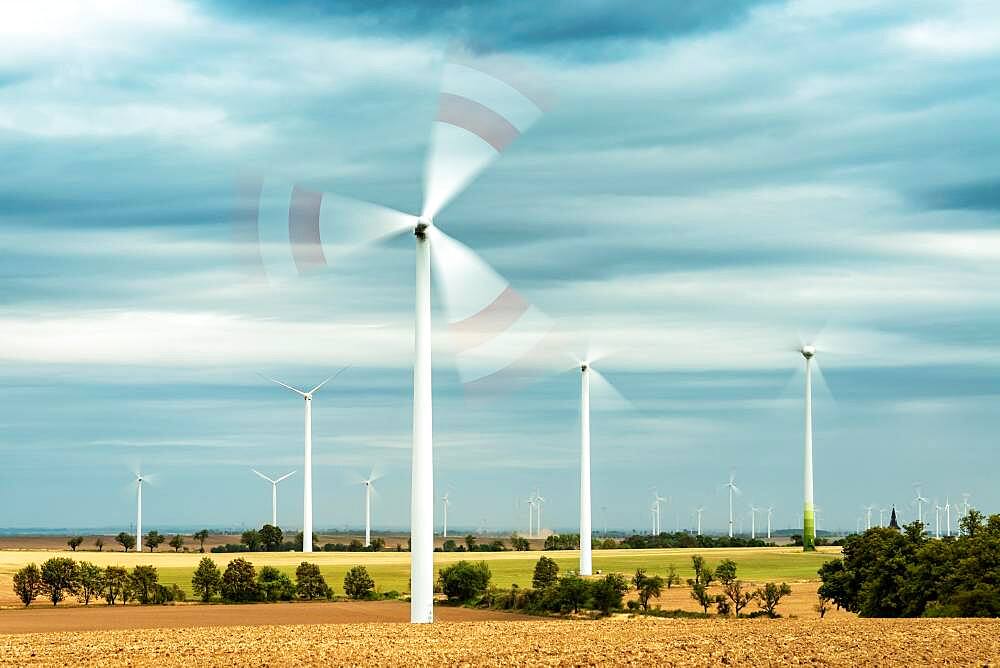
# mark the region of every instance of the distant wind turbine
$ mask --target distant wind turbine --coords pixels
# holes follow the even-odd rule
[[[951,537],[951,512],[952,504],[950,504],[950,497],[946,497],[946,503],[944,507],[946,515],[946,536]]]
[[[361,481],[365,489],[365,534],[364,547],[370,547],[371,543],[371,504],[373,488],[373,482],[379,478],[373,470],[367,479]]]
[[[757,513],[760,509],[752,504],[750,505],[751,521],[751,539],[754,540],[756,539],[756,517]]]
[[[730,538],[734,538],[734,494],[741,494],[741,492],[735,484],[734,474],[731,474],[729,481],[722,486],[726,487],[729,491],[729,522],[728,529]]]
[[[915,485],[915,496],[914,501],[917,507],[917,520],[923,525],[923,517],[922,510],[923,504],[929,501],[921,495],[920,485]]]
[[[700,536],[702,535],[702,514],[704,510],[704,506],[696,508],[697,520],[697,535]]]
[[[941,538],[940,523],[941,512],[944,508],[939,504],[937,499],[935,499],[933,505],[935,512],[935,538],[939,539]]]
[[[654,531],[655,535],[659,535],[662,531],[661,524],[661,506],[660,504],[666,500],[658,494],[658,492],[654,490],[654,502],[653,506],[655,514]]]
[[[344,367],[309,391],[303,391],[272,378],[267,378],[272,382],[289,390],[301,396],[305,403],[304,469],[303,533],[303,553],[311,553],[313,549],[312,543],[313,527],[312,486],[312,399],[315,392],[345,371],[350,367]]]
[[[879,524],[881,528],[885,528],[885,521],[884,516],[889,512],[889,508],[879,508]]]
[[[871,529],[871,520],[872,512],[876,506],[870,505],[863,508],[866,512],[866,531]]]
[[[449,495],[451,493],[445,493],[441,500],[442,500],[443,514],[443,538],[447,538],[448,522],[448,508],[450,504]],[[530,536],[530,527],[529,529],[529,538]]]
[[[767,537],[769,541],[772,537],[772,517],[774,508],[775,507],[771,506],[767,508]]]
[[[137,551],[142,552],[142,486],[144,479],[141,473],[136,473],[137,497],[137,509],[136,532],[136,547]]]
[[[293,475],[297,471],[293,471],[282,476],[276,479],[271,479],[255,469],[251,469],[254,473],[271,484],[272,488],[272,515],[271,526],[278,526],[277,519],[277,496],[276,492],[277,484]]]

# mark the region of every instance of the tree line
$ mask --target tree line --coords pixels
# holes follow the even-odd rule
[[[822,583],[819,589],[821,615],[829,603],[866,617],[909,617],[932,616],[963,617],[1000,617],[1000,515],[985,516],[974,509],[960,520],[961,535],[932,540],[921,522],[910,523],[902,531],[886,528],[873,528],[845,539],[842,557],[825,563],[819,571]]]

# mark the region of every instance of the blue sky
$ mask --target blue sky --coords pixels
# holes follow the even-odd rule
[[[354,366],[316,398],[316,522],[319,527],[357,526],[363,519],[361,478],[375,465],[380,473],[376,526],[404,527],[408,521],[413,255],[410,242],[391,243],[342,257],[327,275],[256,290],[233,264],[228,220],[234,179],[250,170],[312,180],[340,193],[412,211],[420,202],[422,173],[444,52],[457,41],[515,54],[552,88],[559,104],[439,216],[438,224],[481,254],[525,296],[570,329],[616,351],[600,367],[637,409],[594,412],[593,439],[595,527],[646,528],[653,487],[673,500],[662,525],[691,526],[691,509],[704,504],[706,528],[723,530],[728,506],[720,485],[735,471],[744,526],[748,504],[774,505],[778,526],[796,525],[801,507],[801,337],[816,338],[828,389],[816,397],[816,495],[822,526],[854,527],[862,505],[895,503],[910,518],[914,483],[942,503],[971,491],[976,506],[995,511],[998,271],[1000,14],[989,3],[731,2],[631,4],[604,2],[505,3],[502,9],[469,2],[292,3],[279,10],[255,3],[65,2],[8,7],[0,29],[0,147],[8,165],[0,185],[0,451],[0,526],[129,526],[135,509],[130,475],[139,465],[154,476],[145,496],[145,525],[255,525],[270,516],[268,489],[248,467],[274,474],[301,468],[301,403],[261,381],[258,371],[310,386],[346,363]],[[525,498],[536,486],[546,498],[545,526],[570,529],[577,521],[578,378],[571,372],[488,402],[466,402],[443,335],[435,359],[435,466],[438,494],[452,492],[451,525],[525,528]],[[278,492],[282,524],[301,522],[301,475]]]

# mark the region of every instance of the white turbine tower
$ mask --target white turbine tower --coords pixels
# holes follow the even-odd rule
[[[915,493],[914,502],[917,507],[917,520],[923,525],[923,519],[922,510],[923,504],[929,501],[921,495],[920,485],[915,485]]]
[[[866,512],[866,531],[871,529],[871,520],[872,512],[875,508],[874,504],[869,506],[863,507]]]
[[[144,479],[141,473],[136,473],[137,502],[136,538],[136,550],[141,553],[142,551],[142,486]]]
[[[767,508],[767,537],[770,541],[772,537],[772,519],[774,507],[771,506]]]
[[[966,493],[962,493],[963,501],[963,515],[968,515],[970,508],[969,500],[971,497],[970,493],[964,492]]]
[[[951,537],[951,510],[952,504],[950,504],[950,497],[946,497],[946,503],[944,508],[946,515],[946,536]]]
[[[655,515],[654,532],[657,536],[662,532],[661,517],[661,503],[666,501],[666,498],[660,496],[657,491],[654,490],[654,500],[653,507]]]
[[[448,522],[448,508],[450,504],[449,493],[445,493],[442,498],[443,516],[443,538],[447,538]],[[529,538],[530,536],[530,528],[529,530]]]
[[[529,511],[529,517],[528,538],[534,538],[535,536],[533,530],[533,525],[535,510],[535,505],[536,503],[535,498],[532,494],[527,500],[528,507]]]
[[[297,471],[293,471],[276,479],[271,479],[255,469],[251,469],[254,473],[271,484],[272,488],[272,515],[271,526],[278,526],[277,519],[277,484],[293,475]]]
[[[536,529],[537,537],[541,538],[542,524],[542,508],[546,500],[545,498],[540,496],[536,490],[535,496],[536,508],[537,517],[536,515],[537,524]]]
[[[941,513],[943,507],[939,504],[936,498],[933,503],[933,507],[935,511],[935,538],[940,539],[941,537],[940,523]]]
[[[881,528],[885,528],[885,521],[884,517],[890,510],[886,508],[879,508],[879,525]]]
[[[734,525],[735,521],[734,510],[734,494],[739,494],[741,493],[739,489],[735,484],[735,479],[734,474],[731,474],[729,481],[722,486],[728,488],[729,494],[729,519],[728,530],[730,539],[734,537]]]
[[[348,367],[344,367],[336,373],[308,391],[303,391],[275,379],[267,378],[272,382],[289,390],[301,396],[305,403],[304,452],[303,532],[303,553],[309,553],[313,551],[312,539],[313,531],[312,484],[312,403],[313,395],[328,382],[343,373]]]
[[[365,532],[364,547],[370,547],[371,543],[371,508],[372,494],[374,490],[373,485],[374,481],[379,477],[372,471],[367,479],[363,480],[362,484],[365,489]]]
[[[699,507],[696,509],[697,519],[697,535],[700,536],[702,535],[702,514],[704,510],[704,507]]]
[[[803,345],[799,351],[805,359],[805,429],[804,462],[804,497],[803,520],[803,551],[815,551],[816,522],[815,517],[813,485],[813,443],[812,410],[812,360],[816,353],[816,347],[812,345]]]
[[[756,517],[757,513],[760,509],[754,505],[750,505],[751,521],[751,539],[754,540],[756,539]]]

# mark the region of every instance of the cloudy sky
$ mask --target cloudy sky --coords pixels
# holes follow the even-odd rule
[[[128,527],[134,513],[133,470],[149,472],[144,525],[251,526],[269,518],[269,489],[248,467],[276,475],[302,466],[301,400],[259,378],[262,372],[305,387],[350,364],[315,400],[316,526],[356,526],[364,520],[360,479],[374,467],[379,473],[376,527],[408,525],[413,285],[413,241],[399,240],[343,254],[327,274],[252,285],[233,260],[230,224],[235,181],[248,172],[306,180],[345,195],[417,212],[443,60],[456,43],[516,56],[557,103],[439,216],[435,223],[478,253],[561,326],[612,352],[598,366],[633,406],[593,399],[594,527],[647,528],[653,488],[671,499],[662,526],[690,526],[692,509],[704,505],[706,528],[724,529],[728,502],[720,486],[734,471],[743,526],[749,504],[774,505],[777,526],[796,526],[802,509],[802,340],[817,342],[824,379],[816,395],[816,495],[821,527],[854,528],[862,506],[896,504],[909,520],[915,483],[941,504],[966,492],[986,511],[1000,505],[996,474],[1000,200],[1000,12],[994,3],[746,2],[555,2],[482,7],[471,1],[292,2],[281,9],[250,3],[64,1],[5,6],[0,29],[0,299],[0,527]],[[512,394],[472,402],[463,394],[439,309],[435,328],[435,469],[437,493],[452,492],[451,525],[527,528],[526,496],[536,488],[546,497],[545,527],[572,529],[578,515],[578,375],[569,370]],[[279,489],[280,520],[291,528],[301,523],[301,472]]]

